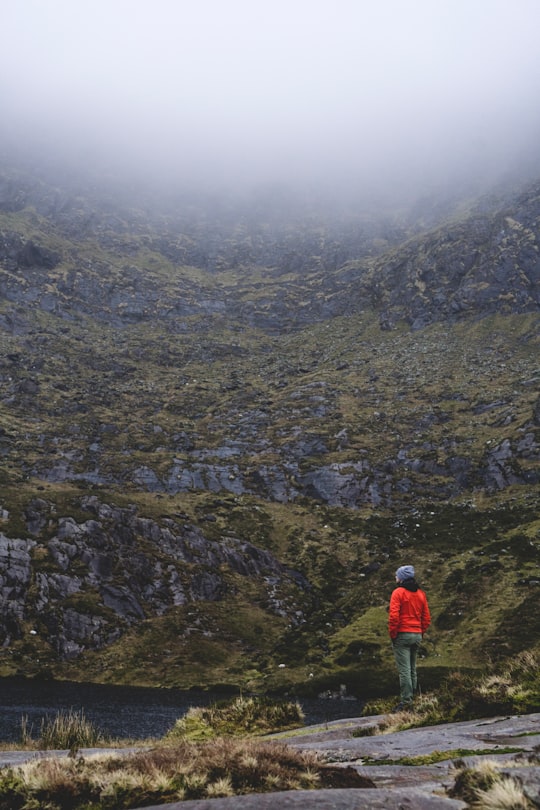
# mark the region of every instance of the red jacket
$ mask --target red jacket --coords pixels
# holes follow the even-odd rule
[[[389,635],[394,640],[400,632],[424,633],[428,629],[431,620],[429,608],[426,596],[413,580],[408,580],[404,583],[401,583],[392,593],[389,610]]]

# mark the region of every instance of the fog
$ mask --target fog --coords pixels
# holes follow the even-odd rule
[[[540,0],[324,0],[43,0],[1,0],[0,100],[2,107],[2,150],[16,146],[47,159],[193,185],[235,187],[268,182],[284,182],[296,187],[326,188],[333,193],[423,193],[464,179],[483,182],[525,167],[536,172],[540,129],[540,94]]]

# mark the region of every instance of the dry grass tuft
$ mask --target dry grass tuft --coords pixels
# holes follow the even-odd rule
[[[0,810],[27,809],[47,806],[56,810],[82,810],[91,806],[129,808],[176,801],[282,790],[311,789],[328,786],[374,787],[372,783],[352,770],[328,765],[314,752],[301,752],[277,742],[225,738],[201,743],[179,741],[134,754],[34,760],[17,769],[4,769],[0,774]]]
[[[530,810],[531,805],[520,786],[513,778],[502,776],[499,770],[500,765],[492,760],[484,760],[472,767],[463,767],[459,769],[454,785],[449,792],[450,796],[461,799],[476,810]]]
[[[41,720],[39,735],[37,739],[32,738],[32,729],[28,727],[28,721],[26,717],[21,718],[21,743],[24,748],[36,748],[44,750],[68,750],[73,752],[85,747],[98,747],[110,742],[105,734],[86,718],[83,710],[78,712],[71,710],[58,712],[54,717],[47,716]]]
[[[531,806],[517,782],[510,778],[501,778],[486,790],[478,790],[476,799],[473,806],[479,810],[530,810]]]

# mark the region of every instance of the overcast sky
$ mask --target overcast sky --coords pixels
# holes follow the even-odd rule
[[[0,0],[0,100],[4,133],[49,149],[52,145],[82,163],[106,152],[111,163],[130,163],[175,175],[241,181],[279,180],[372,183],[442,182],[456,171],[478,172],[509,167],[537,142],[540,117],[540,0],[194,0]]]

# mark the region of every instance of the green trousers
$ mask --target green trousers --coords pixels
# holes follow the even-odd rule
[[[417,654],[422,638],[422,633],[401,632],[393,642],[393,649],[399,677],[400,689],[400,699],[402,703],[411,703],[417,687],[417,677],[416,662]]]

